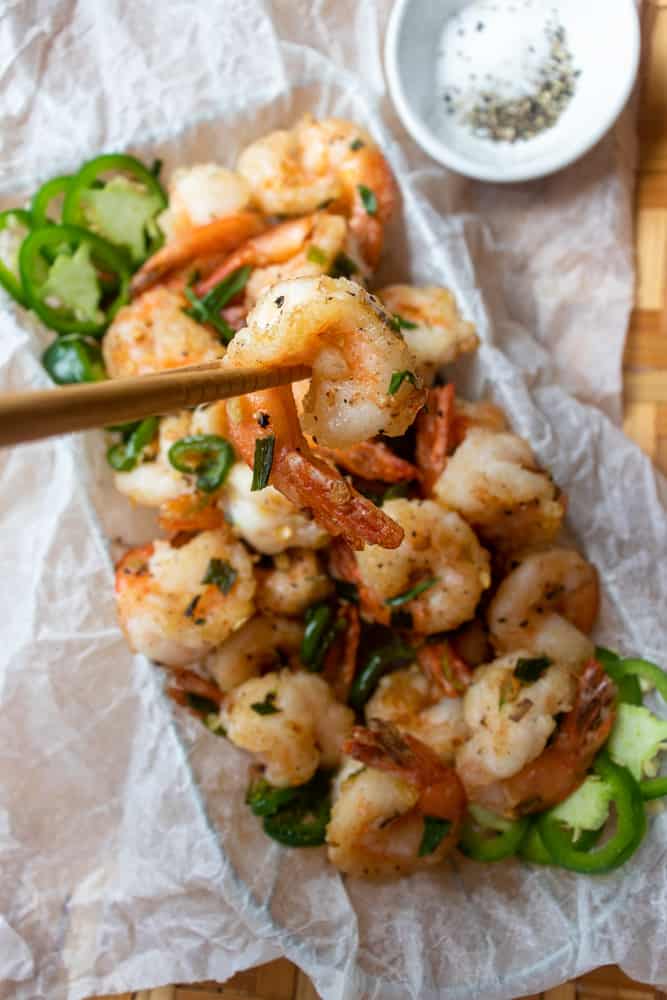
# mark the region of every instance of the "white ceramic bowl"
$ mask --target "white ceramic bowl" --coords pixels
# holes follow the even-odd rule
[[[541,0],[548,9],[556,8],[576,67],[580,72],[574,95],[554,126],[531,139],[510,143],[475,137],[456,115],[444,115],[444,95],[435,78],[441,34],[448,18],[467,5],[470,0],[397,0],[391,14],[385,44],[385,61],[390,92],[404,126],[420,146],[437,161],[466,176],[497,182],[511,182],[538,178],[566,166],[587,152],[614,123],[631,93],[638,68],[640,49],[639,20],[634,0]]]

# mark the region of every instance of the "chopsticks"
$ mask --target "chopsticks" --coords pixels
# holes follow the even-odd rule
[[[172,412],[301,380],[311,375],[311,369],[300,364],[267,370],[231,370],[222,368],[218,361],[146,375],[51,389],[0,395],[0,446],[6,446],[93,428],[114,425]]]

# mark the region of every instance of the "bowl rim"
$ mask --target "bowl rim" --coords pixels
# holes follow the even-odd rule
[[[531,163],[508,165],[505,169],[479,163],[456,152],[437,138],[410,106],[404,92],[399,71],[398,40],[405,16],[415,0],[395,0],[388,22],[384,47],[384,62],[390,95],[403,125],[417,144],[435,160],[460,174],[474,179],[499,183],[512,183],[540,178],[551,174],[575,162],[597,144],[615,122],[627,103],[634,88],[639,66],[641,50],[641,37],[639,16],[635,0],[614,0],[622,6],[629,21],[628,44],[631,50],[630,72],[619,96],[595,128],[568,146],[565,153],[556,153],[545,159]]]

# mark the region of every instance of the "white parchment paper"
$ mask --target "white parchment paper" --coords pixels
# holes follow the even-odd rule
[[[110,542],[149,538],[150,518],[138,517],[111,490],[97,434],[22,447],[0,455],[0,605],[3,627],[0,663],[0,998],[78,998],[170,983],[227,977],[237,970],[285,954],[311,975],[324,1000],[503,999],[538,991],[605,962],[618,962],[637,979],[667,983],[667,819],[656,817],[640,853],[622,872],[595,880],[508,863],[492,868],[456,860],[445,870],[382,886],[340,879],[319,850],[288,852],[266,839],[242,802],[247,763],[242,754],[185,716],[173,721],[156,669],[128,652],[114,620]],[[659,659],[667,646],[667,488],[635,446],[617,430],[622,346],[632,295],[630,208],[632,145],[629,119],[580,163],[554,178],[512,189],[483,187],[455,178],[423,157],[400,128],[386,96],[380,56],[389,0],[227,0],[223,3],[22,0],[0,10],[0,193],[7,206],[48,176],[67,171],[99,152],[128,149],[165,158],[165,168],[209,158],[231,164],[245,142],[306,112],[349,116],[367,125],[386,150],[402,186],[403,208],[391,230],[381,277],[449,284],[484,338],[479,358],[456,375],[463,389],[496,397],[568,494],[570,529],[602,574],[604,593],[599,637],[611,646]],[[47,384],[37,358],[48,336],[34,320],[4,300],[0,305],[0,388]]]

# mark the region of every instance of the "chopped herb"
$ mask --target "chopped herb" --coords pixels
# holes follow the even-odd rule
[[[525,683],[531,683],[537,681],[552,662],[550,658],[546,657],[526,658],[519,658],[514,671],[514,676],[519,680]]]
[[[364,147],[365,143],[359,138],[355,138],[350,144],[349,148],[353,151],[357,151]]]
[[[236,570],[226,561],[216,558],[212,558],[209,563],[206,573],[201,582],[207,584],[212,584],[216,585],[223,595],[227,595],[230,591],[238,575]]]
[[[330,276],[336,278],[344,277],[349,279],[355,274],[360,272],[360,266],[346,254],[341,251],[336,256],[333,262],[333,266],[330,272]]]
[[[271,434],[256,440],[255,447],[251,491],[256,491],[264,489],[268,484],[273,462],[274,449],[275,445],[275,436]]]
[[[392,318],[392,325],[398,333],[403,329],[417,329],[419,325],[409,320],[408,320],[396,312]]]
[[[376,194],[369,188],[361,184],[357,186],[364,208],[368,215],[375,216],[378,208]]]
[[[344,621],[335,616],[332,607],[325,603],[319,603],[308,608],[305,613],[305,627],[300,654],[302,663],[312,672],[320,672],[324,664],[324,659],[328,650],[338,634],[344,627]]]
[[[439,846],[451,829],[451,821],[428,815],[424,817],[424,828],[418,852],[418,857],[422,857],[432,854]]]
[[[158,429],[159,421],[157,417],[150,417],[134,425],[126,425],[130,429],[121,432],[124,441],[110,447],[107,452],[107,461],[117,472],[128,472],[133,470],[142,457],[144,449],[152,443]]]
[[[159,178],[163,165],[163,160],[159,158],[154,159],[150,169],[151,174],[156,178]]]
[[[267,693],[265,699],[261,702],[252,703],[250,707],[254,711],[261,716],[276,714],[282,711],[274,705],[277,695],[277,693],[273,691]]]
[[[309,261],[318,265],[324,267],[328,264],[328,256],[322,249],[312,243],[307,249],[306,256]]]
[[[193,617],[195,611],[198,603],[201,598],[201,594],[196,594],[188,604],[184,612],[184,617]]]
[[[395,395],[399,390],[404,381],[409,381],[413,386],[417,386],[417,378],[415,374],[407,369],[402,371],[397,371],[392,374],[388,390],[389,395]]]
[[[434,577],[423,580],[407,591],[402,594],[396,596],[385,600],[385,605],[392,607],[398,607],[414,599],[429,589],[438,582],[437,578]]]
[[[184,309],[184,313],[202,324],[210,324],[218,333],[223,343],[229,344],[236,333],[219,313],[245,286],[252,270],[248,265],[235,270],[228,275],[202,298],[198,297],[190,284],[185,290],[185,294],[191,306]]]
[[[188,692],[186,695],[188,706],[197,712],[206,715],[215,714],[219,714],[219,707],[213,700],[201,695],[195,694]]]

